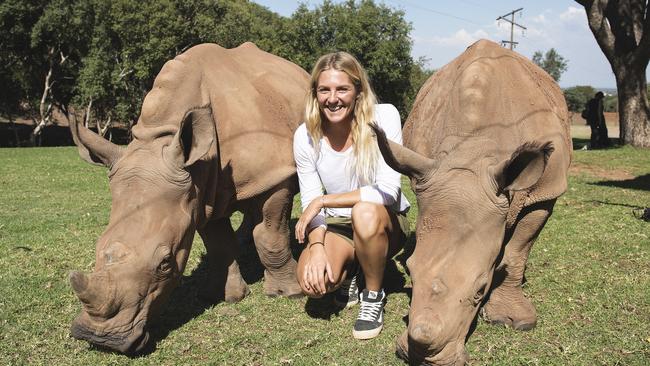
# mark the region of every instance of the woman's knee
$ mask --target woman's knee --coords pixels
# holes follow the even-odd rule
[[[369,238],[386,232],[386,218],[387,214],[384,206],[378,204],[367,202],[359,202],[352,207],[352,223],[355,234],[363,238]]]

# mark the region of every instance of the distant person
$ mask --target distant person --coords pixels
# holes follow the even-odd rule
[[[595,149],[610,146],[610,141],[608,137],[608,132],[604,115],[604,111],[603,102],[604,94],[600,91],[595,94],[595,97],[588,101],[586,108],[587,122],[591,129],[590,146],[591,149]]]

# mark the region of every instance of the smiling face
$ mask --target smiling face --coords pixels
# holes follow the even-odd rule
[[[325,121],[333,124],[342,123],[350,123],[353,117],[357,98],[359,94],[351,78],[347,73],[334,69],[328,69],[320,73],[316,88],[316,95],[320,111]]]

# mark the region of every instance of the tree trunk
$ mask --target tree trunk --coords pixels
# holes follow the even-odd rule
[[[16,144],[15,146],[17,147],[21,147],[19,134],[15,123],[11,114],[10,113],[8,117],[9,121],[9,125],[10,127],[13,131]]]
[[[599,46],[608,60],[616,77],[619,107],[620,143],[640,147],[650,147],[650,109],[647,99],[647,82],[645,73],[650,57],[650,7],[646,0],[574,0],[585,7],[590,28]]]
[[[647,87],[645,71],[645,67],[630,67],[620,67],[615,71],[618,93],[619,120],[620,132],[620,144],[629,144],[636,147],[650,148],[650,109],[647,98]]]

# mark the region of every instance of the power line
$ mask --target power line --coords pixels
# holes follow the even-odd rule
[[[454,0],[456,1],[470,5],[476,7],[483,9],[483,10],[488,9],[498,11],[496,8],[487,6],[484,4],[478,4],[474,2],[470,1],[462,0]]]
[[[424,7],[404,0],[399,0],[403,3],[407,5],[415,8],[433,13],[444,16],[452,18],[473,24],[481,27],[484,25],[474,22],[475,21],[469,19],[456,16],[452,14],[442,12]]]
[[[510,37],[510,41],[503,40],[501,41],[502,45],[508,44],[511,51],[514,46],[519,43],[514,41],[514,27],[516,26],[526,30],[527,28],[521,25],[514,22],[515,13],[519,12],[523,10],[523,8],[519,8],[497,18],[496,21],[503,20],[508,22],[511,24]],[[512,19],[506,19],[509,15]]]

